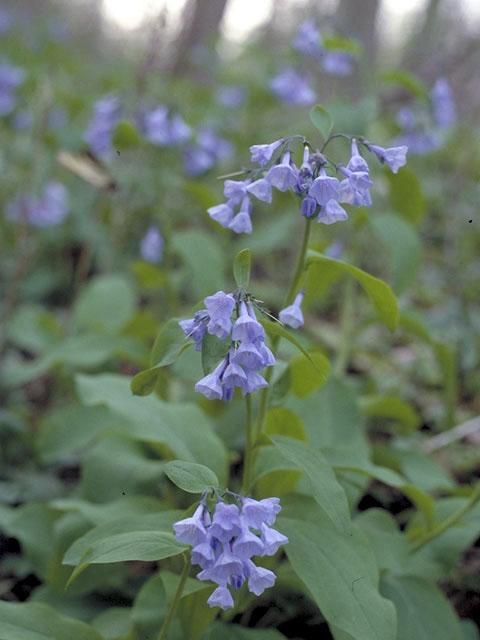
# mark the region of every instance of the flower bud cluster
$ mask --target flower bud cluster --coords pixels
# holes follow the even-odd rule
[[[234,603],[229,587],[238,590],[246,581],[250,592],[258,596],[262,594],[265,589],[274,585],[276,575],[272,571],[256,565],[252,560],[253,556],[273,556],[280,546],[288,543],[288,538],[272,527],[281,508],[278,498],[269,498],[258,501],[250,498],[234,496],[239,506],[219,500],[216,504],[212,519],[206,504],[202,502],[191,517],[176,522],[173,526],[177,541],[192,546],[191,560],[193,564],[201,566],[201,570],[196,577],[203,581],[210,580],[218,585],[208,600],[208,604],[226,609],[233,607]]]
[[[186,336],[194,338],[196,350],[201,350],[205,333],[214,335],[221,340],[231,339],[231,345],[227,354],[213,371],[196,383],[195,390],[210,399],[222,399],[229,402],[232,398],[235,386],[241,388],[243,395],[253,392],[269,384],[258,372],[261,368],[275,364],[275,359],[272,352],[265,344],[265,331],[262,325],[258,322],[253,305],[246,297],[242,289],[236,292],[227,294],[221,291],[204,299],[206,309],[198,311],[192,319],[180,321],[179,324]],[[236,317],[234,323],[231,319],[235,311]]]
[[[302,136],[295,136],[285,139],[281,139],[268,144],[250,146],[252,162],[258,163],[262,169],[249,171],[257,180],[248,179],[242,181],[226,180],[224,184],[224,192],[227,202],[209,208],[208,213],[212,219],[237,233],[252,233],[252,224],[250,216],[252,209],[251,196],[268,203],[272,203],[272,187],[282,192],[292,190],[300,199],[301,203],[300,207],[301,215],[307,218],[316,217],[317,222],[329,225],[336,222],[348,220],[348,214],[341,205],[368,206],[372,204],[370,188],[374,185],[370,178],[368,164],[359,151],[357,139],[351,138],[351,156],[346,166],[337,165],[329,160],[324,154],[317,151],[313,153],[308,143],[304,142],[303,161],[299,168],[291,159],[290,143],[294,139]],[[362,140],[361,144],[368,150],[375,154],[381,163],[385,164],[395,173],[406,164],[406,155],[408,147],[404,145],[386,149]],[[344,178],[342,180],[326,173],[331,166]],[[273,160],[276,149],[280,149],[278,156]],[[234,211],[239,204],[239,212]]]

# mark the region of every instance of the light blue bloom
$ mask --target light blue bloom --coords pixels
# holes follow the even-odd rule
[[[322,206],[320,212],[317,217],[317,222],[329,225],[339,221],[346,221],[348,218],[348,214],[341,206],[337,201],[332,199],[326,205]]]
[[[382,164],[386,164],[391,170],[393,173],[397,173],[399,169],[407,163],[406,156],[408,149],[406,145],[399,146],[397,147],[385,148],[375,145],[369,144],[368,147],[377,157]]]
[[[264,340],[266,335],[263,326],[258,321],[258,320],[250,315],[245,302],[240,302],[240,313],[238,319],[235,321],[232,332],[232,340],[239,341],[253,342],[257,339]]]
[[[235,304],[235,298],[230,294],[225,294],[222,290],[215,294],[204,299],[204,302],[209,314],[210,319],[207,325],[207,329],[210,334],[215,335],[221,340],[225,339],[231,332],[231,317]]]
[[[260,528],[261,534],[261,540],[264,545],[264,550],[263,555],[271,556],[275,554],[279,547],[283,545],[288,543],[288,538],[276,530],[270,527],[263,523]]]
[[[304,324],[304,319],[301,307],[304,295],[304,291],[303,290],[297,294],[293,303],[280,311],[279,316],[279,320],[284,324],[293,328],[298,328]]]
[[[241,206],[239,211],[232,219],[227,227],[237,233],[245,233],[250,234],[252,231],[252,224],[250,215],[252,208],[252,204],[248,196],[245,196],[242,201]]]
[[[325,205],[330,199],[338,200],[340,195],[340,183],[338,179],[333,177],[327,176],[325,168],[323,166],[320,170],[319,175],[313,182],[309,190],[309,195],[315,198],[315,199],[319,205]]]
[[[219,586],[210,596],[207,601],[210,607],[218,606],[224,610],[234,607],[234,602],[229,590],[226,586]]]
[[[209,208],[207,212],[211,218],[219,223],[223,227],[227,229],[234,216],[234,210],[232,206],[231,201],[220,204]]]
[[[260,596],[266,588],[272,587],[275,583],[275,574],[271,571],[265,568],[256,566],[251,560],[245,562],[248,578],[248,590],[258,596]]]
[[[204,377],[195,384],[195,391],[201,393],[210,400],[219,400],[223,398],[223,390],[221,381],[222,375],[228,363],[227,359],[223,359],[219,364],[212,372]]]
[[[268,203],[272,203],[272,191],[271,184],[267,179],[262,178],[258,180],[247,186],[246,190],[260,200]]]
[[[154,226],[150,226],[141,241],[140,248],[140,253],[143,259],[154,264],[158,264],[162,262],[163,254],[164,240],[158,228]]]
[[[178,542],[194,546],[204,542],[207,536],[204,524],[204,520],[205,506],[201,503],[197,508],[192,516],[177,522],[173,526],[176,538]]]
[[[210,535],[214,537],[220,541],[225,543],[230,541],[232,537],[234,537],[240,534],[242,530],[239,510],[236,505],[229,505],[223,502],[218,502],[209,531]]]
[[[266,180],[270,182],[272,186],[283,192],[298,185],[298,175],[290,163],[291,152],[286,152],[283,156],[281,163],[276,165],[272,166],[266,176]]]
[[[270,161],[276,149],[282,145],[284,141],[283,139],[279,139],[270,144],[266,144],[254,145],[250,146],[251,157],[251,161],[258,164],[263,167]]]

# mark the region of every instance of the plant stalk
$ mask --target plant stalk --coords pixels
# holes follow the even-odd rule
[[[242,492],[246,495],[249,493],[251,484],[253,457],[253,453],[254,436],[253,432],[254,428],[254,424],[252,418],[252,407],[250,394],[245,394],[246,410],[246,438],[245,453],[243,475]]]
[[[173,619],[176,610],[180,601],[183,591],[183,589],[191,567],[190,555],[186,553],[184,555],[184,567],[173,599],[171,603],[165,620],[157,640],[165,640]]]

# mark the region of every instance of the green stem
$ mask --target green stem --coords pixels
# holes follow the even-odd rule
[[[246,394],[245,398],[246,404],[246,439],[243,478],[242,490],[244,494],[248,494],[251,485],[251,481],[253,457],[253,427],[251,399],[250,394]]]
[[[457,524],[460,519],[473,508],[480,499],[480,484],[478,484],[467,502],[453,514],[435,527],[425,535],[414,542],[410,549],[410,554],[416,553],[419,550],[424,546],[442,534],[451,527]]]
[[[180,601],[185,583],[189,573],[191,565],[190,559],[190,555],[185,553],[184,556],[184,567],[173,599],[171,603],[164,623],[157,640],[165,640],[173,619],[173,617]]]
[[[353,314],[354,308],[353,300],[354,294],[354,280],[350,276],[345,283],[344,296],[341,311],[341,322],[340,343],[335,363],[334,370],[336,376],[341,377],[344,373],[348,364],[352,347],[354,322]]]
[[[296,267],[288,290],[281,308],[284,308],[292,303],[303,273],[305,266],[305,257],[307,252],[310,234],[312,219],[307,217],[302,244],[298,257]],[[273,367],[268,367],[265,378],[269,385],[261,390],[259,411],[257,420],[256,431],[256,440],[261,434],[263,429],[268,403],[270,389],[270,383],[273,372]],[[276,358],[280,338],[274,335],[271,342],[271,350]]]

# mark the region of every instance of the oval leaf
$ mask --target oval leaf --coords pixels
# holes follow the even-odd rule
[[[161,367],[169,365],[175,362],[185,349],[194,344],[194,341],[187,338],[178,323],[178,319],[174,318],[168,321],[160,330],[154,344],[151,355],[151,363],[152,367]]]
[[[310,111],[310,119],[313,124],[320,133],[325,141],[327,140],[330,135],[333,128],[333,120],[328,111],[321,105],[317,103]]]
[[[212,486],[219,487],[219,482],[214,472],[204,465],[178,460],[168,462],[164,466],[164,471],[171,481],[182,490],[191,493],[203,493],[208,487]]]
[[[233,269],[236,282],[239,287],[248,288],[250,274],[251,258],[251,254],[249,249],[243,249],[236,255]]]

